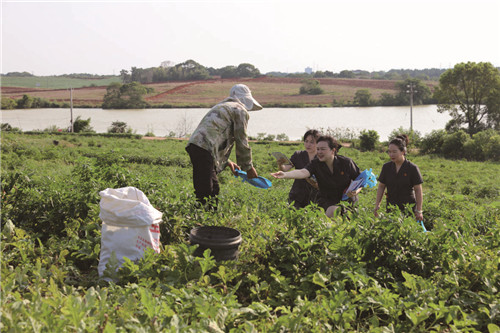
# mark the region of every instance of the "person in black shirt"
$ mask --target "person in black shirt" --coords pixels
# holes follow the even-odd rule
[[[382,168],[380,175],[378,179],[379,182],[374,212],[375,216],[378,216],[378,212],[386,187],[387,189],[387,201],[388,209],[392,205],[397,207],[403,212],[407,204],[411,205],[417,221],[423,221],[423,216],[422,207],[423,201],[422,186],[423,180],[418,166],[406,159],[407,147],[409,141],[407,135],[401,135],[390,141],[388,151],[391,162],[385,163]]]
[[[320,135],[317,130],[311,129],[306,132],[303,137],[304,145],[305,150],[297,151],[291,156],[290,160],[293,164],[285,164],[285,161],[278,160],[278,165],[280,170],[285,172],[294,167],[298,170],[307,166],[316,156],[316,142]],[[318,190],[317,182],[311,178],[305,179],[296,179],[293,184],[289,193],[289,197],[288,202],[291,203],[293,202],[293,206],[298,209],[303,208],[316,201]]]
[[[349,158],[337,155],[337,153],[341,146],[332,136],[320,136],[317,141],[317,157],[310,162],[305,168],[286,172],[281,171],[271,174],[273,177],[281,179],[304,179],[314,175],[318,183],[319,188],[318,201],[318,205],[322,207],[328,217],[333,217],[335,210],[336,210],[344,192],[350,184],[360,173],[358,166]],[[352,201],[356,201],[357,195],[361,189],[347,193],[347,194]]]

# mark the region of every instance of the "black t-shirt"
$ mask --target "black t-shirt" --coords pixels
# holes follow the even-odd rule
[[[304,207],[314,200],[317,194],[317,190],[312,186],[304,179],[296,179],[293,184],[289,194],[289,202],[294,201],[298,207]],[[308,151],[302,150],[304,151],[297,151],[291,156],[290,160],[294,165],[296,170],[303,169],[310,163]]]
[[[384,164],[378,179],[381,183],[385,184],[387,188],[387,203],[398,206],[402,210],[405,204],[416,204],[414,186],[423,183],[423,179],[417,165],[405,159],[405,160],[397,173],[396,172],[396,164],[392,161]]]
[[[320,161],[316,158],[305,168],[313,175],[316,177],[319,187],[319,197],[328,200],[328,205],[336,204],[340,202],[345,189],[349,186],[352,180],[356,179],[360,172],[358,167],[353,160],[347,157],[337,155],[334,159],[333,166],[333,175],[330,171],[326,163]]]

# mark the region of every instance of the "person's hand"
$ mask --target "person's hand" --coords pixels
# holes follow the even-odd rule
[[[373,213],[374,211],[374,216],[377,217],[379,217],[378,213],[379,207],[375,207]]]
[[[236,163],[229,161],[228,162],[228,166],[230,167],[231,171],[233,174],[233,175],[237,176],[236,170],[241,170],[241,169]]]
[[[285,177],[285,173],[283,171],[279,171],[275,173],[271,173],[271,177],[272,176],[275,178],[279,179],[283,179]]]
[[[248,179],[257,178],[258,176],[257,172],[253,166],[252,168],[247,171],[247,177]]]
[[[358,188],[357,190],[348,192],[346,194],[348,197],[356,201],[358,200],[356,199],[358,198],[354,199],[360,192],[362,188]]]
[[[415,213],[415,217],[417,221],[423,221],[423,212],[419,211],[421,212],[416,211]]]

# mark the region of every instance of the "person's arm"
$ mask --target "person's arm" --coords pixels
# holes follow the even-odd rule
[[[382,183],[379,181],[378,187],[377,189],[376,204],[375,202],[374,214],[377,218],[378,216],[378,211],[380,207],[380,204],[381,202],[385,191],[386,185]]]
[[[248,122],[248,112],[240,109],[235,109],[232,114],[234,123],[233,125],[233,129],[235,144],[235,151],[237,163],[240,165],[242,170],[248,173],[253,167],[252,160],[252,156],[251,149],[248,142],[247,128]]]
[[[310,172],[306,169],[298,169],[300,170],[295,170],[287,172],[280,171],[275,173],[271,173],[271,174],[274,178],[283,179],[304,179],[310,177]]]
[[[293,168],[293,165],[287,164],[279,164],[279,169],[284,172],[286,172]]]
[[[422,186],[423,185],[419,184],[414,186],[416,202],[416,207],[415,216],[417,221],[422,221],[423,219],[423,209],[422,211],[423,203],[423,195]]]

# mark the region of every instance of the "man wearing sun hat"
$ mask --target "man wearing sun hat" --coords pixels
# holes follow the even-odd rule
[[[193,168],[193,183],[197,200],[204,205],[210,198],[216,198],[219,192],[219,184],[217,176],[227,165],[231,170],[235,175],[235,169],[246,171],[248,178],[258,177],[257,173],[253,166],[251,150],[248,143],[247,128],[249,117],[248,111],[262,110],[262,106],[253,98],[250,90],[246,85],[236,84],[231,88],[229,97],[225,99],[208,111],[190,138],[186,150],[190,157]],[[229,160],[232,149],[236,145],[236,163]],[[211,205],[212,209],[216,207]]]

